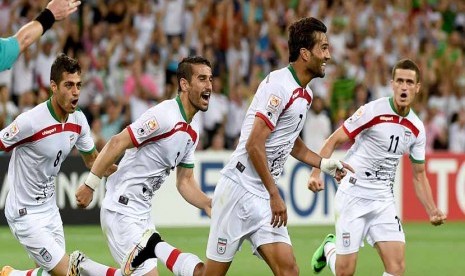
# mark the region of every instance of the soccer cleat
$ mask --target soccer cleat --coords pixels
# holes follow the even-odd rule
[[[142,263],[151,258],[156,258],[155,251],[155,247],[159,242],[163,241],[158,233],[153,230],[154,229],[149,229],[144,233],[139,241],[130,252],[126,256],[123,262],[123,266],[121,269],[123,275],[128,276],[132,274]]]
[[[80,263],[84,261],[86,257],[85,256],[82,252],[78,251],[75,251],[71,253],[69,257],[69,264],[68,269],[67,276],[80,276],[80,266],[79,268]]]
[[[10,266],[4,266],[0,272],[0,276],[6,276],[10,275],[10,274],[14,269]]]
[[[313,271],[316,274],[320,272],[325,267],[327,263],[326,261],[326,257],[324,253],[324,247],[326,243],[330,242],[335,243],[335,238],[334,234],[328,234],[323,241],[321,245],[317,248],[312,257],[311,263]]]

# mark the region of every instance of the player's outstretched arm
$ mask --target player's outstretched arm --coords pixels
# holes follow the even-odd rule
[[[435,203],[433,199],[431,188],[428,181],[425,170],[425,163],[412,163],[413,173],[413,179],[416,195],[424,207],[430,219],[431,224],[436,226],[445,223],[446,217],[442,211],[437,208]]]
[[[42,11],[36,18],[36,19],[28,23],[21,28],[15,35],[18,42],[20,48],[20,52],[22,52],[33,43],[38,40],[45,31],[52,27],[55,21],[62,20],[77,10],[78,6],[82,3],[80,1],[70,0],[53,0],[47,4],[47,8]]]
[[[325,140],[325,142],[320,151],[319,155],[323,158],[330,158],[335,149],[344,143],[350,140],[350,138],[345,132],[341,126],[336,131],[331,134],[329,138]],[[308,187],[311,191],[316,192],[320,191],[324,189],[324,182],[322,181],[320,176],[321,172],[320,166],[313,167],[313,169],[308,182]],[[345,175],[347,171],[336,171],[335,179],[339,182]],[[349,165],[345,163],[341,162],[344,168],[353,172],[354,172],[353,168]]]
[[[75,194],[77,203],[80,208],[84,208],[88,206],[92,200],[93,192],[100,183],[102,177],[114,168],[114,164],[123,153],[127,149],[134,147],[128,130],[124,128],[124,130],[110,139],[96,158],[91,167],[89,175],[84,183],[79,186]]]
[[[176,183],[178,191],[187,202],[196,207],[205,211],[210,218],[211,215],[211,199],[200,189],[198,184],[194,177],[193,169],[179,166],[177,168],[177,181]]]

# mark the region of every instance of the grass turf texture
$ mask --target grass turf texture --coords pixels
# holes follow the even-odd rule
[[[404,225],[407,240],[406,253],[406,275],[443,275],[454,276],[465,275],[465,223],[448,223],[440,227],[434,227],[424,223],[410,223]],[[67,253],[79,249],[94,260],[109,265],[116,266],[110,254],[103,235],[99,226],[65,226],[65,237],[67,244]],[[332,226],[294,226],[289,229],[301,275],[313,275],[310,265],[311,256],[326,234],[334,231]],[[183,251],[197,254],[201,259],[205,259],[205,250],[208,233],[208,228],[158,228],[163,238]],[[27,269],[32,267],[33,263],[27,256],[26,252],[14,238],[8,227],[0,226],[0,266],[9,265],[19,269]],[[265,262],[252,255],[249,243],[244,241],[242,249],[236,256],[228,274],[240,276],[247,275],[272,275]],[[382,275],[383,267],[375,249],[366,244],[360,251],[356,275]],[[172,275],[163,265],[159,263],[160,275]],[[318,275],[332,275],[327,267]]]

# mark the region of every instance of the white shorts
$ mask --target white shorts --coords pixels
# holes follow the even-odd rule
[[[336,250],[337,254],[349,254],[358,252],[363,243],[364,238],[372,247],[376,242],[385,241],[396,241],[405,242],[405,237],[400,219],[397,215],[394,201],[386,201],[374,200],[357,197],[347,194],[342,191],[338,190],[335,197],[336,225]]]
[[[60,261],[66,253],[63,226],[59,211],[57,209],[50,212],[34,214],[28,214],[24,216],[13,219],[8,219],[9,226],[13,234],[16,238],[26,250],[35,263],[47,271],[52,270]]]
[[[260,257],[257,250],[259,246],[271,243],[282,242],[291,245],[290,238],[286,227],[273,228],[270,224],[271,220],[271,212],[269,199],[265,199],[257,196],[249,192],[239,184],[229,178],[222,176],[215,189],[212,205],[212,213],[210,230],[206,254],[207,258],[220,262],[231,262],[236,252],[239,250],[242,243],[245,239],[251,241],[253,253]]]
[[[111,253],[114,259],[118,264],[122,264],[125,257],[134,247],[139,241],[145,231],[149,229],[155,229],[151,219],[138,219],[103,208],[101,208],[100,216],[102,229],[107,239],[107,242]],[[134,271],[133,275],[139,276],[147,273],[157,267],[157,259],[153,258],[146,261]]]

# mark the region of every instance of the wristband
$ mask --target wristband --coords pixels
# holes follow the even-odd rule
[[[85,181],[85,185],[89,187],[90,188],[95,191],[96,187],[97,188],[101,181],[101,178],[100,178],[93,173],[91,172],[89,172],[89,173],[86,180]]]
[[[43,31],[42,35],[49,29],[51,28],[55,21],[55,18],[52,12],[48,9],[44,9],[35,19],[37,21],[42,25]]]

